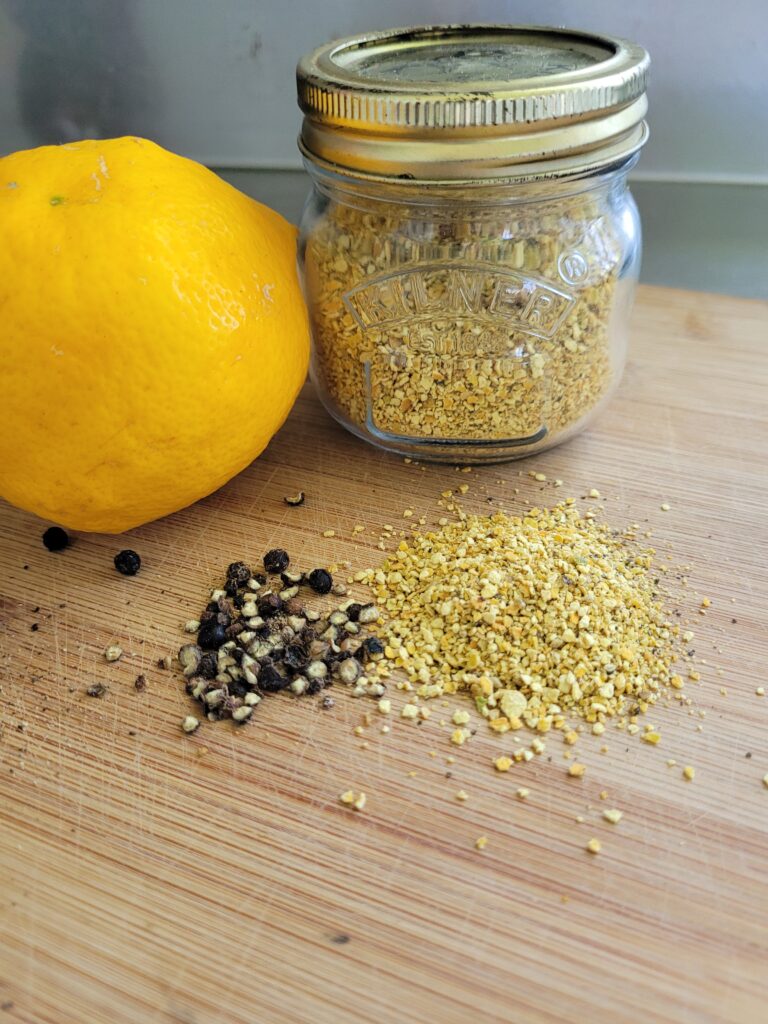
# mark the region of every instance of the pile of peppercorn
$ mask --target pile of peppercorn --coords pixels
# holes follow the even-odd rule
[[[186,631],[197,633],[197,642],[181,646],[178,657],[187,681],[187,692],[204,706],[208,719],[230,718],[244,724],[265,695],[287,690],[296,696],[316,694],[336,680],[354,687],[354,695],[382,696],[385,686],[377,679],[367,679],[365,665],[383,658],[383,645],[375,635],[360,639],[362,628],[379,620],[379,612],[375,605],[347,600],[327,614],[305,606],[298,594],[305,585],[320,596],[339,591],[327,570],[319,568],[307,574],[291,571],[289,555],[281,548],[268,551],[262,560],[266,574],[253,572],[245,562],[234,562],[228,566],[224,587],[211,592],[211,599],[199,619],[187,622]],[[193,731],[198,721],[190,716],[184,723],[185,731]]]

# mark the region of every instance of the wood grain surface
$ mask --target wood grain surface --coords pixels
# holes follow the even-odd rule
[[[619,395],[588,433],[532,461],[483,468],[460,477],[452,466],[412,466],[360,443],[329,421],[309,387],[267,453],[229,485],[195,506],[120,538],[82,534],[64,554],[49,554],[41,544],[42,522],[4,504],[0,508],[0,1021],[30,1024],[553,1024],[763,1024],[768,1014],[768,704],[754,689],[765,684],[768,625],[767,516],[768,305],[752,301],[644,287],[636,308],[631,358]],[[284,545],[303,568],[347,559],[356,570],[382,558],[375,545],[383,522],[400,523],[406,503],[433,522],[439,490],[468,481],[467,509],[522,508],[599,488],[609,522],[652,529],[660,560],[690,565],[685,614],[694,624],[702,681],[689,687],[695,706],[658,705],[650,716],[664,737],[656,749],[615,731],[578,741],[584,779],[567,778],[561,737],[548,738],[547,754],[501,777],[490,762],[509,745],[483,727],[461,751],[448,742],[451,707],[439,707],[420,727],[393,717],[388,736],[376,720],[361,738],[352,732],[371,705],[335,688],[333,709],[283,695],[265,701],[248,727],[206,723],[190,738],[178,726],[191,705],[178,674],[155,666],[184,639],[181,628],[235,557],[255,562],[270,546]],[[136,579],[117,576],[111,558],[124,545],[140,551],[145,567]],[[338,793],[348,788],[367,792],[367,808],[359,815],[338,804]],[[112,641],[125,648],[121,661],[107,666],[102,651]],[[306,505],[289,509],[281,499],[302,488]],[[625,811],[618,826],[602,820],[607,805]],[[84,693],[96,681],[109,687],[101,700]],[[598,857],[584,850],[593,835],[603,842]],[[683,764],[696,767],[694,782],[681,779]],[[696,613],[703,594],[713,601],[705,616]],[[149,679],[143,694],[133,688],[140,671]],[[548,474],[546,484],[528,478],[532,468]],[[527,802],[514,798],[520,785],[531,789]]]

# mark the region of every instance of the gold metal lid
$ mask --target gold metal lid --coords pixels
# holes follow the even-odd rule
[[[650,57],[642,47],[622,39],[583,32],[542,27],[490,25],[446,25],[373,32],[328,43],[302,58],[297,67],[298,98],[305,116],[298,145],[308,160],[354,176],[388,179],[407,178],[448,182],[532,178],[582,174],[630,156],[647,140],[645,86]]]

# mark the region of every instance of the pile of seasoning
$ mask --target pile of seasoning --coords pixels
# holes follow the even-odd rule
[[[322,597],[338,590],[329,571],[320,567],[306,574],[290,569],[290,557],[283,549],[273,549],[263,556],[264,573],[254,572],[242,561],[230,563],[222,589],[214,589],[200,617],[185,624],[186,632],[197,633],[196,642],[183,645],[177,654],[187,681],[187,692],[202,705],[209,720],[229,718],[241,724],[248,720],[263,697],[286,690],[296,696],[315,695],[336,680],[352,688],[353,695],[381,697],[385,689],[380,679],[366,676],[366,666],[383,658],[383,645],[375,635],[360,636],[380,618],[378,608],[372,603],[361,604],[349,598],[327,613],[305,605],[300,595],[303,587]],[[200,723],[192,714],[181,723],[185,732],[193,732]]]
[[[539,732],[567,728],[567,716],[581,716],[599,735],[606,720],[617,717],[621,726],[653,704],[666,686],[679,691],[684,683],[672,670],[679,628],[666,621],[652,570],[653,550],[640,550],[588,515],[581,517],[570,499],[550,509],[534,508],[520,518],[499,512],[487,517],[459,512],[456,520],[401,541],[379,569],[358,574],[359,581],[369,583],[387,620],[385,659],[378,672],[400,669],[421,698],[466,691],[494,730],[501,733],[526,726]]]

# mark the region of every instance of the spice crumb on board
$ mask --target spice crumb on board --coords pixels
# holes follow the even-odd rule
[[[356,811],[362,811],[366,805],[367,799],[365,792],[356,792],[350,789],[340,794],[339,798],[340,802]]]
[[[623,818],[623,812],[614,808],[603,809],[602,815],[605,820],[612,824],[617,824]]]
[[[687,764],[683,769],[682,773],[683,777],[686,781],[692,781],[695,777],[695,768]]]
[[[107,662],[116,662],[122,657],[123,651],[121,647],[117,645],[109,645],[104,651],[104,657]]]
[[[597,838],[592,838],[587,842],[586,847],[587,851],[592,854],[597,854],[601,852],[602,846],[601,842]]]
[[[483,835],[479,837],[475,840],[475,847],[479,850],[483,850],[486,848],[488,841],[487,837]]]

